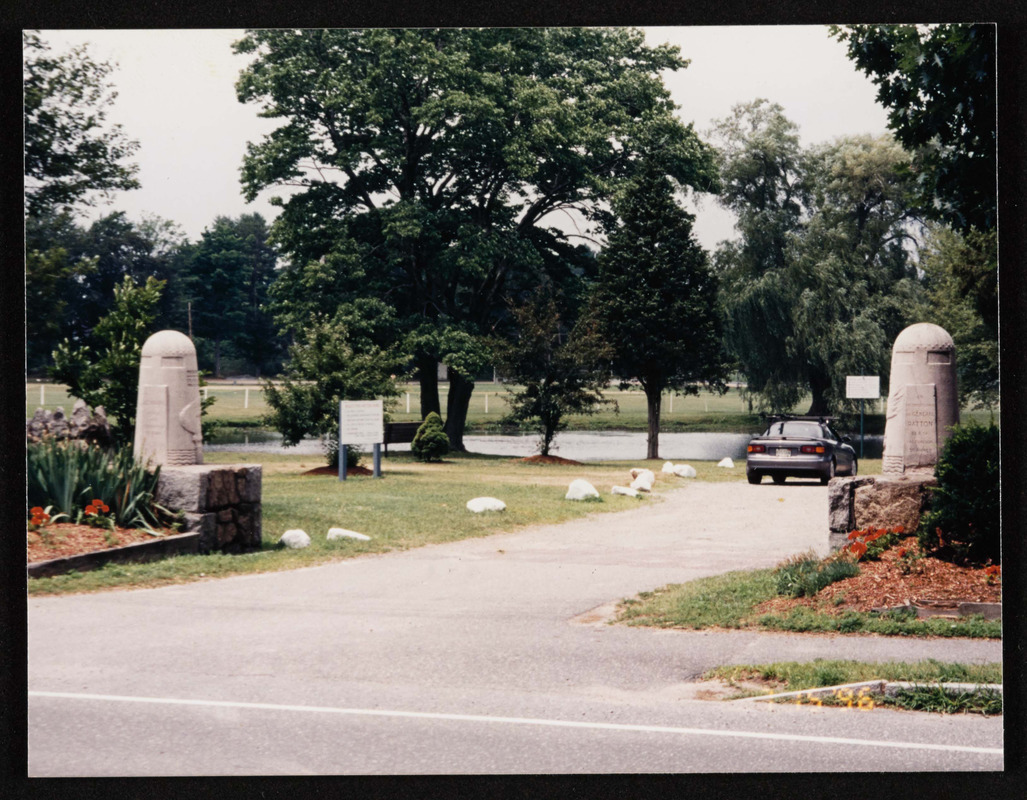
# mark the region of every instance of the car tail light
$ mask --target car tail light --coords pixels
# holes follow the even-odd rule
[[[759,444],[749,444],[747,450],[750,453],[762,453],[766,452],[766,446]]]
[[[821,454],[825,453],[825,447],[821,445],[805,445],[800,447],[800,452],[804,454]]]

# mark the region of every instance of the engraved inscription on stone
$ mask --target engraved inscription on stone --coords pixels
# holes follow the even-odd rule
[[[909,469],[931,468],[936,465],[942,446],[959,420],[959,411],[954,343],[950,335],[943,329],[931,323],[917,323],[901,332],[893,345],[882,471],[886,473],[902,473]]]
[[[904,467],[911,468],[936,465],[938,455],[937,436],[936,387],[932,384],[925,385],[910,385],[905,388],[904,399],[905,403],[904,424]]]

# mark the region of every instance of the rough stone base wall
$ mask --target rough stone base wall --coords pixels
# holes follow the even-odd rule
[[[218,551],[229,553],[236,553],[259,548],[261,543],[261,466],[252,464],[162,466],[157,491],[157,502],[170,509],[185,512],[185,531],[200,531],[199,552]]]
[[[920,473],[893,475],[834,478],[829,482],[829,544],[832,552],[846,546],[849,531],[870,527],[889,528],[902,525],[908,533],[916,530],[923,513],[930,508],[930,489],[938,484],[933,475]]]

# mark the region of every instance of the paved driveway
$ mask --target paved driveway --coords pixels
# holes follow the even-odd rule
[[[692,680],[717,664],[821,658],[1001,660],[999,643],[720,632],[658,631],[590,623],[589,611],[636,592],[729,570],[767,566],[810,547],[826,552],[827,489],[817,485],[755,486],[739,483],[692,483],[634,511],[306,569],[156,589],[30,600],[30,775],[103,775],[797,771],[863,769],[870,757],[876,770],[1001,769],[1002,720],[698,700]]]

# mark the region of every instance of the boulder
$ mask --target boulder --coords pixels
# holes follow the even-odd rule
[[[634,479],[630,485],[630,488],[638,491],[647,492],[651,492],[654,481],[648,476],[644,474],[640,474]]]
[[[873,483],[854,486],[853,519],[856,529],[871,527],[892,528],[900,525],[909,533],[916,532],[922,515],[930,506],[930,488],[938,483],[934,476],[914,476],[906,474],[899,476],[874,476]]]
[[[675,466],[672,462],[666,461],[661,470],[662,473],[667,474],[673,474],[675,470]]]
[[[328,530],[326,539],[330,541],[341,539],[352,539],[364,541],[368,541],[372,538],[364,534],[341,528],[333,527]]]
[[[565,499],[578,501],[582,500],[601,499],[599,493],[592,484],[583,479],[577,479],[572,481],[565,496]]]
[[[612,493],[615,494],[624,495],[638,498],[642,496],[638,491],[630,487],[618,486],[612,486]]]
[[[730,457],[726,457],[719,462],[718,461],[717,467],[725,468],[729,468],[733,469],[734,465],[733,461]]]
[[[478,497],[467,502],[466,507],[471,511],[475,513],[481,513],[487,511],[504,511],[507,505],[502,501],[493,497]]]
[[[697,473],[695,469],[689,465],[685,464],[679,464],[674,467],[673,472],[676,476],[684,478],[693,478],[697,477]]]
[[[308,547],[311,543],[310,536],[304,531],[300,529],[292,529],[286,531],[281,537],[278,544],[291,549],[300,549]]]
[[[630,472],[632,478],[636,479],[641,476],[646,476],[651,483],[655,483],[656,478],[654,473],[650,470],[646,468],[632,468]]]

